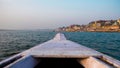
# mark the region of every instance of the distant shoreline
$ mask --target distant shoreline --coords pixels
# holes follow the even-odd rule
[[[0,31],[46,31],[59,32],[120,32],[120,31],[62,31],[50,30],[1,30],[0,28]]]
[[[111,32],[115,32],[119,33],[120,31],[74,31],[77,32],[101,32],[101,33],[105,32],[110,33]],[[68,32],[66,31],[60,31],[63,32]],[[59,31],[54,31],[57,32]]]
[[[70,32],[74,32],[79,31],[77,32],[81,31],[94,32],[120,32],[120,19],[116,20],[101,20],[93,21],[88,24],[84,25],[75,24],[68,26],[64,27],[60,27],[55,30],[57,31],[63,31]]]

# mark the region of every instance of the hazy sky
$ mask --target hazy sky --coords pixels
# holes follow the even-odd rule
[[[0,29],[46,29],[51,28],[51,29],[63,26],[67,26],[73,24],[87,24],[92,21],[94,20],[107,19],[116,19],[120,18],[120,0],[0,0]]]

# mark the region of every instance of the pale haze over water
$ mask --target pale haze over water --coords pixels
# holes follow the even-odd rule
[[[63,26],[67,26],[73,24],[87,24],[92,21],[95,20],[99,20],[104,19],[102,20],[111,19],[116,19],[120,18],[120,8],[119,10],[120,4],[120,0],[0,0],[0,29],[50,29],[57,28]]]

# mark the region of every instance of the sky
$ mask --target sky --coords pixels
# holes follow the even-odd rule
[[[53,29],[64,26],[68,26],[73,24],[77,24],[81,25],[83,24],[87,24],[92,21],[99,20],[120,19],[120,0],[0,0],[0,29]]]

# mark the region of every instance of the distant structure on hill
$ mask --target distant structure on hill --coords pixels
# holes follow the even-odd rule
[[[101,20],[93,21],[86,25],[80,25],[76,24],[65,27],[60,27],[55,30],[56,31],[60,31],[73,32],[85,31],[92,32],[120,32],[120,19],[116,20]]]

